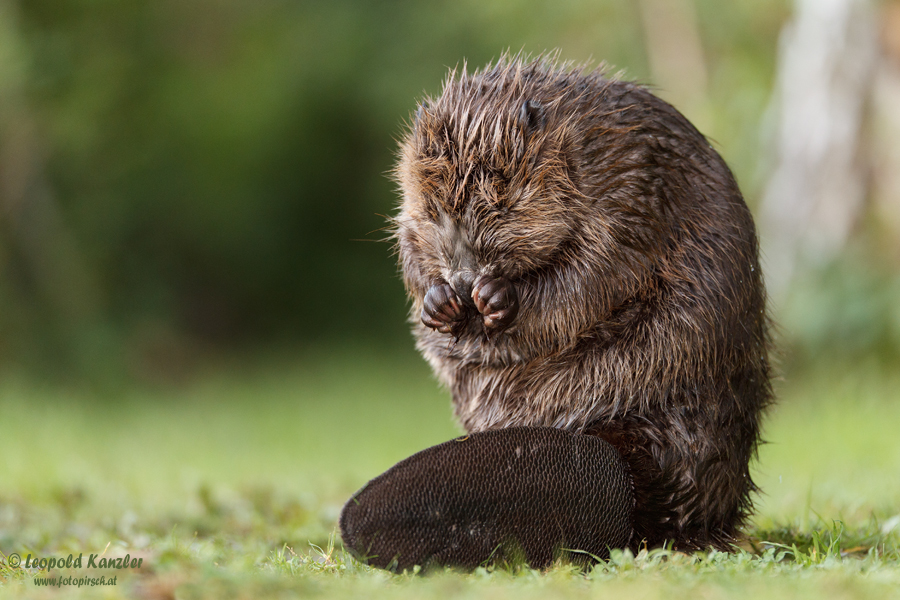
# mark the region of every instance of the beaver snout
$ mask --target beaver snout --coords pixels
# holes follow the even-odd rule
[[[478,274],[468,269],[462,269],[455,272],[450,276],[449,281],[450,285],[456,293],[458,298],[467,304],[474,306],[472,298],[472,290]]]

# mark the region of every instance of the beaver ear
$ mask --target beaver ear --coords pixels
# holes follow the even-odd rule
[[[544,109],[538,102],[528,99],[522,103],[519,113],[519,120],[528,135],[541,130],[546,126],[546,117]]]
[[[430,106],[427,100],[423,100],[416,110],[414,118],[414,123],[420,122],[426,114]]]
[[[423,155],[429,157],[437,157],[441,155],[442,149],[440,144],[435,136],[433,118],[433,114],[429,112],[431,110],[431,106],[428,101],[423,100],[416,110],[411,126],[419,148]]]

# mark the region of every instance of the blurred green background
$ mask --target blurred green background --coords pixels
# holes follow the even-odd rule
[[[648,58],[646,24],[637,2],[473,2],[238,0],[1,0],[0,5],[0,168],[5,182],[0,191],[0,366],[68,380],[119,378],[178,380],[205,358],[235,351],[364,340],[386,347],[409,346],[404,295],[383,229],[397,199],[389,174],[403,123],[423,93],[438,93],[449,66],[481,66],[508,49],[537,53],[559,48],[561,60],[607,62],[634,79],[655,84]],[[791,12],[784,0],[697,1],[696,23],[705,62],[704,89],[680,99],[680,107],[709,135],[734,169],[752,206],[763,182],[761,125],[773,82],[779,30]]]
[[[398,196],[389,175],[403,123],[422,94],[437,93],[449,67],[484,65],[508,49],[534,54],[557,48],[562,61],[608,63],[672,101],[708,135],[732,167],[750,205],[757,213],[773,161],[773,99],[780,35],[794,10],[787,0],[544,2],[459,2],[243,0],[0,0],[0,373],[23,372],[44,379],[72,382],[184,381],[202,365],[230,355],[253,356],[268,348],[297,349],[354,342],[387,349],[409,348],[405,299],[384,227]],[[776,298],[773,307],[784,368],[830,359],[896,361],[900,344],[900,228],[885,227],[882,212],[862,208],[841,251],[813,269],[798,269],[790,294]],[[897,34],[897,1],[873,4],[887,54]],[[781,257],[763,255],[769,266]]]

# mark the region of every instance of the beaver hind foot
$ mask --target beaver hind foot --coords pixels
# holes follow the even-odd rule
[[[403,460],[359,490],[344,506],[339,523],[345,546],[357,558],[378,568],[400,571],[419,565],[423,568],[449,566],[470,569],[485,565],[526,563],[533,568],[544,568],[560,557],[579,563],[608,558],[610,549],[627,547],[632,537],[633,485],[627,464],[614,447],[599,437],[572,433],[553,428],[514,427],[471,434],[434,446]]]

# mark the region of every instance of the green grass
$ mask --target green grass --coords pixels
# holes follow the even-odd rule
[[[522,569],[396,576],[364,567],[345,555],[334,532],[341,505],[355,489],[402,458],[457,434],[446,394],[438,389],[423,362],[409,351],[396,355],[373,349],[333,349],[244,366],[227,365],[212,369],[188,386],[96,394],[38,386],[32,382],[5,380],[0,391],[0,552],[51,557],[93,553],[144,558],[142,569],[117,572],[117,586],[66,588],[61,593],[94,597],[194,598],[302,596],[352,598],[386,595],[401,598],[580,598],[622,595],[630,598],[799,596],[841,598],[900,596],[900,375],[884,368],[859,366],[847,371],[833,369],[789,379],[780,385],[780,403],[770,415],[755,477],[763,489],[744,549],[733,554],[624,553],[586,572],[561,564],[543,573]],[[61,591],[36,587],[34,578],[47,572],[11,567],[0,556],[0,597],[57,597]],[[73,569],[50,574],[86,576],[88,569]]]

